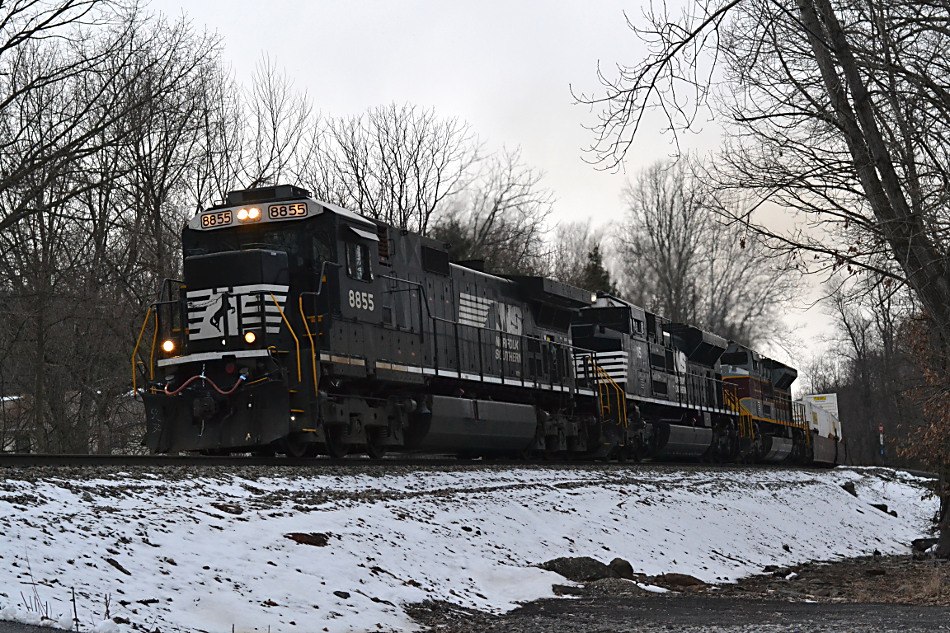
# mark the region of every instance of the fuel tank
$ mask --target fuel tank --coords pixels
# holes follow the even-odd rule
[[[690,427],[661,421],[654,424],[654,449],[651,457],[658,458],[698,458],[707,452],[713,440],[713,429],[702,427]]]
[[[509,403],[442,396],[432,396],[431,415],[419,416],[407,437],[407,444],[410,449],[429,452],[463,452],[476,454],[494,454],[519,452],[529,447],[535,438],[538,421],[537,412],[533,405]]]

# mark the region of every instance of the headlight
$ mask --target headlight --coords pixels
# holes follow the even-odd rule
[[[260,220],[261,216],[261,212],[259,208],[255,207],[248,208],[240,208],[237,213],[237,218],[239,222],[256,222]]]
[[[166,353],[171,353],[175,351],[176,346],[174,340],[170,339],[163,341],[161,349]]]
[[[248,344],[253,344],[256,340],[256,336],[255,332],[251,331],[245,332],[244,339]]]

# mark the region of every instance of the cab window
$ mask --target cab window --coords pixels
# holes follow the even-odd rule
[[[367,281],[372,280],[372,273],[370,265],[369,249],[367,245],[351,241],[346,241],[346,259],[347,273],[350,278]]]

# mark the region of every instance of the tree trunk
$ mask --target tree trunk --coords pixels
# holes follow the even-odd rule
[[[948,479],[950,479],[950,464],[945,460],[943,466],[940,470],[937,491],[940,502],[940,506],[938,526],[939,531],[936,555],[939,558],[945,559],[950,558],[950,494],[948,494]]]

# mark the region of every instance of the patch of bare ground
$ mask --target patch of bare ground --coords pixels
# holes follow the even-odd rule
[[[644,594],[643,586],[661,587],[677,594],[759,598],[772,600],[847,603],[909,604],[927,606],[950,606],[950,562],[919,553],[913,556],[872,556],[821,562],[810,562],[788,567],[768,566],[762,573],[746,577],[734,583],[708,584],[688,575],[671,573],[654,576],[636,573],[625,575],[626,580],[619,578],[604,578],[579,585],[554,585],[555,594],[575,596],[626,595]]]
[[[764,574],[747,577],[733,584],[688,588],[684,591],[727,596],[754,596],[780,600],[852,603],[876,603],[950,606],[950,561],[932,558],[917,558],[908,556],[871,556],[831,562],[815,562],[789,567],[766,569]]]
[[[577,584],[553,586],[560,598],[534,601],[508,613],[494,615],[439,602],[428,602],[410,607],[407,611],[426,631],[442,633],[538,633],[556,630],[574,633],[705,633],[915,633],[950,630],[950,562],[931,558],[919,560],[909,556],[876,556],[838,561],[809,563],[786,568],[777,568],[725,585],[708,585],[682,573],[657,576],[632,574],[632,578],[605,578]],[[671,591],[658,594],[645,588],[661,586]]]

